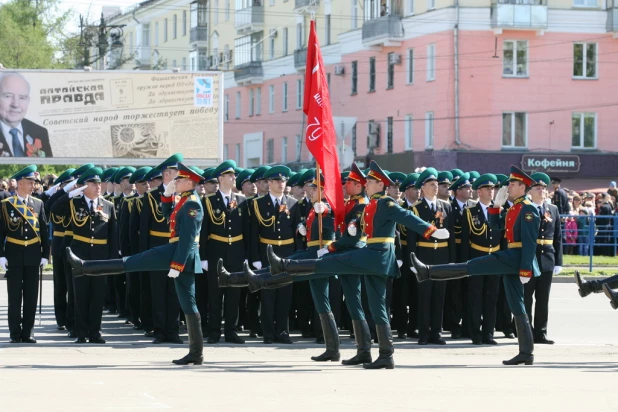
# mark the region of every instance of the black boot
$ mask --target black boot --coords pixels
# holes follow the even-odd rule
[[[411,262],[415,270],[415,274],[418,282],[422,282],[428,280],[441,281],[458,279],[467,277],[469,276],[467,267],[467,263],[445,264],[428,266],[423,263],[415,256],[414,251],[410,255]]]
[[[269,269],[262,269],[256,272],[250,269],[249,265],[245,262],[243,265],[245,276],[248,281],[248,287],[250,292],[253,293],[263,289],[275,289],[290,285],[293,281],[293,277],[286,273],[282,273],[276,276],[272,275]]]
[[[532,365],[534,360],[534,354],[533,356],[534,347],[532,329],[528,317],[525,313],[524,315],[514,316],[517,333],[517,337],[519,345],[519,354],[510,360],[503,361],[503,365],[518,365],[523,363],[526,365]]]
[[[379,356],[377,360],[372,363],[366,363],[362,365],[366,369],[394,369],[395,366],[393,356],[394,351],[392,333],[391,329],[389,324],[376,324],[376,330],[379,346]]]
[[[320,313],[319,316],[325,341],[326,351],[320,355],[311,357],[311,360],[321,362],[328,361],[332,361],[336,362],[340,360],[340,354],[339,350],[340,344],[337,328],[334,316],[332,312],[327,312],[325,313]]]
[[[70,247],[66,247],[66,254],[67,260],[72,268],[72,274],[76,277],[87,275],[90,276],[101,276],[119,274],[125,273],[124,264],[123,259],[97,260],[83,260],[79,258],[71,251]]]
[[[219,258],[217,265],[218,287],[244,287],[248,286],[248,282],[244,272],[237,272],[231,273],[226,270],[223,265],[223,260]]]
[[[618,288],[618,274],[604,280],[597,280],[587,281],[582,278],[577,270],[575,273],[575,280],[579,290],[578,290],[581,297],[585,297],[592,293],[599,293],[603,292],[603,285],[608,284],[610,288]]]
[[[203,338],[201,324],[201,318],[199,313],[187,313],[185,316],[187,326],[189,341],[189,353],[184,357],[177,360],[173,360],[173,363],[177,365],[201,365],[203,362]]]
[[[349,360],[343,360],[342,364],[347,366],[364,364],[368,364],[372,362],[371,351],[371,336],[367,322],[364,320],[352,320],[355,339],[357,347],[357,354]]]
[[[606,296],[610,299],[610,303],[613,309],[618,309],[618,293],[614,292],[609,285],[610,284],[604,284],[603,287],[603,291]]]
[[[270,271],[273,276],[276,276],[282,273],[286,272],[291,275],[309,275],[315,273],[316,259],[293,260],[280,258],[275,254],[271,245],[267,245],[267,255],[270,267]]]

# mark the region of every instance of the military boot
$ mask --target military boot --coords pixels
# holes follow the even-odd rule
[[[76,277],[87,275],[88,276],[101,276],[119,274],[125,274],[124,259],[94,260],[83,260],[79,258],[72,252],[70,247],[66,247],[66,254],[67,262],[72,266],[72,274]]]
[[[285,272],[275,276],[271,274],[270,269],[262,269],[256,272],[251,270],[247,262],[243,262],[243,267],[246,279],[247,279],[249,291],[253,293],[263,289],[274,289],[283,287],[293,283],[293,277]]]
[[[410,256],[414,272],[419,283],[427,280],[442,281],[458,279],[468,277],[469,275],[467,267],[467,263],[458,263],[450,264],[432,265],[428,266],[423,263],[416,257],[413,251]]]
[[[395,366],[393,356],[394,351],[392,333],[391,328],[389,324],[376,324],[376,332],[379,345],[379,357],[372,363],[364,363],[362,368],[369,369],[394,369]]]
[[[273,251],[272,245],[267,245],[267,255],[270,267],[270,271],[273,276],[276,276],[282,273],[286,272],[290,275],[295,275],[299,276],[304,275],[309,275],[315,273],[315,270],[317,259],[313,259],[295,260],[279,258]]]
[[[533,356],[534,346],[533,337],[531,325],[530,326],[528,315],[524,314],[522,315],[514,316],[517,333],[517,337],[519,345],[519,354],[512,359],[503,361],[503,365],[518,365],[523,363],[526,365],[532,365],[534,360],[534,354]]]
[[[189,340],[189,353],[184,357],[177,360],[173,360],[173,363],[177,365],[201,365],[203,362],[203,338],[201,324],[201,318],[199,313],[187,313],[185,316]]]
[[[223,260],[219,258],[217,265],[218,287],[244,287],[248,286],[248,282],[244,271],[231,273],[227,271],[223,265]]]
[[[613,309],[618,309],[618,293],[614,292],[609,285],[610,284],[604,284],[603,287],[603,291],[606,296],[610,299],[610,303]]]
[[[319,316],[323,332],[326,347],[326,351],[320,355],[311,357],[311,360],[321,362],[328,361],[332,361],[336,362],[340,360],[340,351],[339,353],[340,341],[334,316],[332,312],[327,312],[325,313],[320,313]]]
[[[372,362],[371,349],[371,335],[366,320],[362,319],[363,320],[352,320],[354,333],[357,349],[357,354],[349,360],[343,360],[342,364],[347,366],[365,364],[369,364]]]

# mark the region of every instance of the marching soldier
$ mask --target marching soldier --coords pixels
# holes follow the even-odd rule
[[[541,344],[554,344],[554,341],[547,339],[548,306],[552,280],[553,276],[559,274],[562,270],[562,232],[560,220],[560,215],[556,206],[546,202],[547,188],[550,183],[549,176],[543,173],[535,173],[530,176],[534,182],[529,193],[532,203],[538,209],[540,217],[540,226],[536,255],[541,273],[540,277],[532,279],[524,286],[526,310],[533,326],[534,338],[534,343]],[[533,294],[535,299],[535,305],[534,318],[532,314],[532,308]]]
[[[36,178],[36,166],[30,165],[10,177],[16,180],[17,184],[15,195],[1,201],[2,217],[0,227],[0,265],[6,272],[8,299],[8,319],[10,338],[10,343],[37,343],[33,335],[39,286],[39,274],[40,268],[48,263],[50,249],[48,233],[48,225],[43,202],[31,195]]]

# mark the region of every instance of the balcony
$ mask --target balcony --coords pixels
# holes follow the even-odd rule
[[[300,49],[294,50],[294,66],[297,71],[304,71],[306,67],[307,53],[307,48],[302,48],[304,49]]]
[[[392,14],[364,21],[362,28],[362,42],[364,47],[376,46],[391,47],[396,46],[400,46],[404,35],[403,31],[402,16],[395,14]]]
[[[254,62],[245,63],[234,67],[234,77],[236,82],[238,86],[245,86],[255,84],[263,84],[263,70],[261,61],[252,61]]]
[[[208,47],[208,31],[207,26],[198,26],[190,28],[190,42],[191,46],[195,48]]]
[[[618,0],[608,0],[607,11],[608,15],[607,20],[607,32],[613,32],[613,37],[618,39]]]
[[[295,4],[294,11],[296,11],[299,9],[304,8],[312,4],[312,0],[295,0]],[[319,0],[316,0],[314,5],[312,6],[315,7],[319,7]]]
[[[526,4],[514,4],[515,0],[501,0],[492,4],[491,11],[491,25],[496,34],[500,34],[503,29],[514,30],[531,30],[542,31],[548,28],[548,9],[547,4],[543,1],[533,1]]]
[[[235,27],[238,35],[249,34],[255,32],[264,30],[264,6],[252,6],[240,10],[236,10],[235,15]]]

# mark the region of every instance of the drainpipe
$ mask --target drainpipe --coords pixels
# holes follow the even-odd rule
[[[459,37],[458,28],[460,19],[459,12],[459,1],[455,0],[456,18],[456,23],[454,29],[454,99],[455,127],[455,142],[457,146],[461,145],[460,137],[459,120],[459,64],[458,60],[459,44]]]

